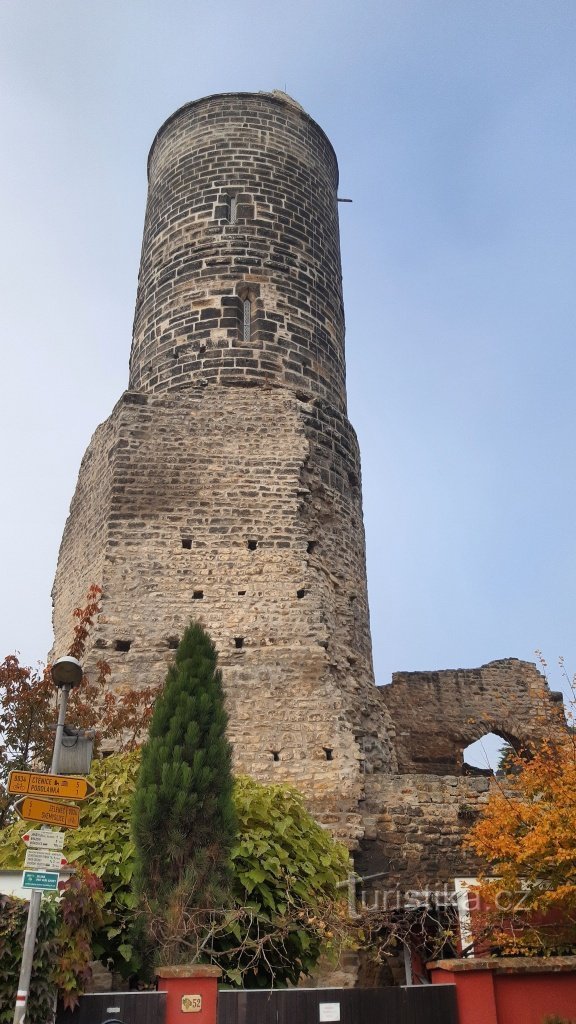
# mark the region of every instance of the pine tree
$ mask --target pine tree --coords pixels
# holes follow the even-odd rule
[[[156,703],[148,739],[142,748],[142,760],[133,804],[132,827],[136,850],[135,890],[145,911],[147,935],[156,948],[156,959],[167,963],[186,957],[185,935],[178,932],[191,907],[221,908],[230,901],[230,878],[229,853],[236,831],[235,815],[232,797],[231,750],[225,734],[227,722],[221,678],[214,645],[199,624],[192,624],[185,632],[167,676],[165,687]]]

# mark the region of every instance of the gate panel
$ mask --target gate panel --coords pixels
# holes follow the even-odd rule
[[[403,1024],[458,1024],[456,985],[419,985],[406,987],[401,990],[405,993],[405,1015],[402,1019]]]
[[[79,1005],[75,1010],[59,1010],[55,1024],[103,1024],[108,1021],[118,1021],[122,1024],[165,1024],[166,1006],[166,992],[118,992],[116,993],[101,993],[85,995],[80,998]]]
[[[320,1024],[321,1004],[338,1004],[339,1024],[458,1024],[455,987],[451,985],[441,986],[432,985],[373,989],[299,989],[229,992],[220,992],[218,1004],[218,1024]]]

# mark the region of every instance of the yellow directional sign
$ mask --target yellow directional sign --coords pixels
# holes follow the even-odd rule
[[[63,826],[67,828],[78,828],[80,820],[80,809],[76,806],[28,797],[25,797],[14,804],[17,814],[23,819],[38,822],[45,824]]]
[[[27,794],[31,796],[38,796],[78,800],[83,800],[95,793],[95,787],[84,778],[77,778],[73,777],[24,771],[11,771],[8,780],[8,792],[12,794]]]

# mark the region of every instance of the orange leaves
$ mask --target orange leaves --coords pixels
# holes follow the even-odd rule
[[[466,842],[487,862],[486,875],[498,876],[497,890],[508,894],[514,908],[521,899],[523,919],[514,939],[515,948],[525,947],[547,949],[557,948],[559,944],[576,943],[576,924],[572,912],[576,905],[576,765],[573,755],[572,739],[568,736],[546,744],[527,761],[516,760],[513,772],[506,780],[500,790],[492,794],[481,817],[470,831]],[[498,946],[497,926],[493,918],[492,939]],[[509,920],[504,930],[510,945]],[[484,895],[495,894],[488,888]],[[485,886],[494,885],[483,880]]]
[[[34,669],[21,665],[16,655],[9,655],[0,666],[0,828],[6,821],[13,799],[8,796],[6,788],[8,774],[11,769],[23,769],[34,763],[44,764],[48,761],[54,738],[54,733],[51,727],[55,717],[56,695],[47,669]]]

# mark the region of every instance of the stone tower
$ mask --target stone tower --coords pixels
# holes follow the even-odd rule
[[[132,687],[161,680],[183,629],[194,618],[203,623],[216,643],[225,683],[236,767],[262,780],[292,781],[306,792],[314,809],[344,835],[353,837],[366,772],[395,771],[390,718],[373,682],[367,596],[358,445],[346,413],[344,330],[337,204],[338,163],[328,138],[300,106],[283,93],[237,93],[211,96],[183,106],[164,123],[153,142],[148,164],[149,188],[130,364],[130,383],[107,421],[98,428],[85,455],[62,542],[53,593],[56,650],[65,649],[73,612],[93,581],[103,586],[102,609],[88,663],[103,655],[110,664],[115,686]]]

